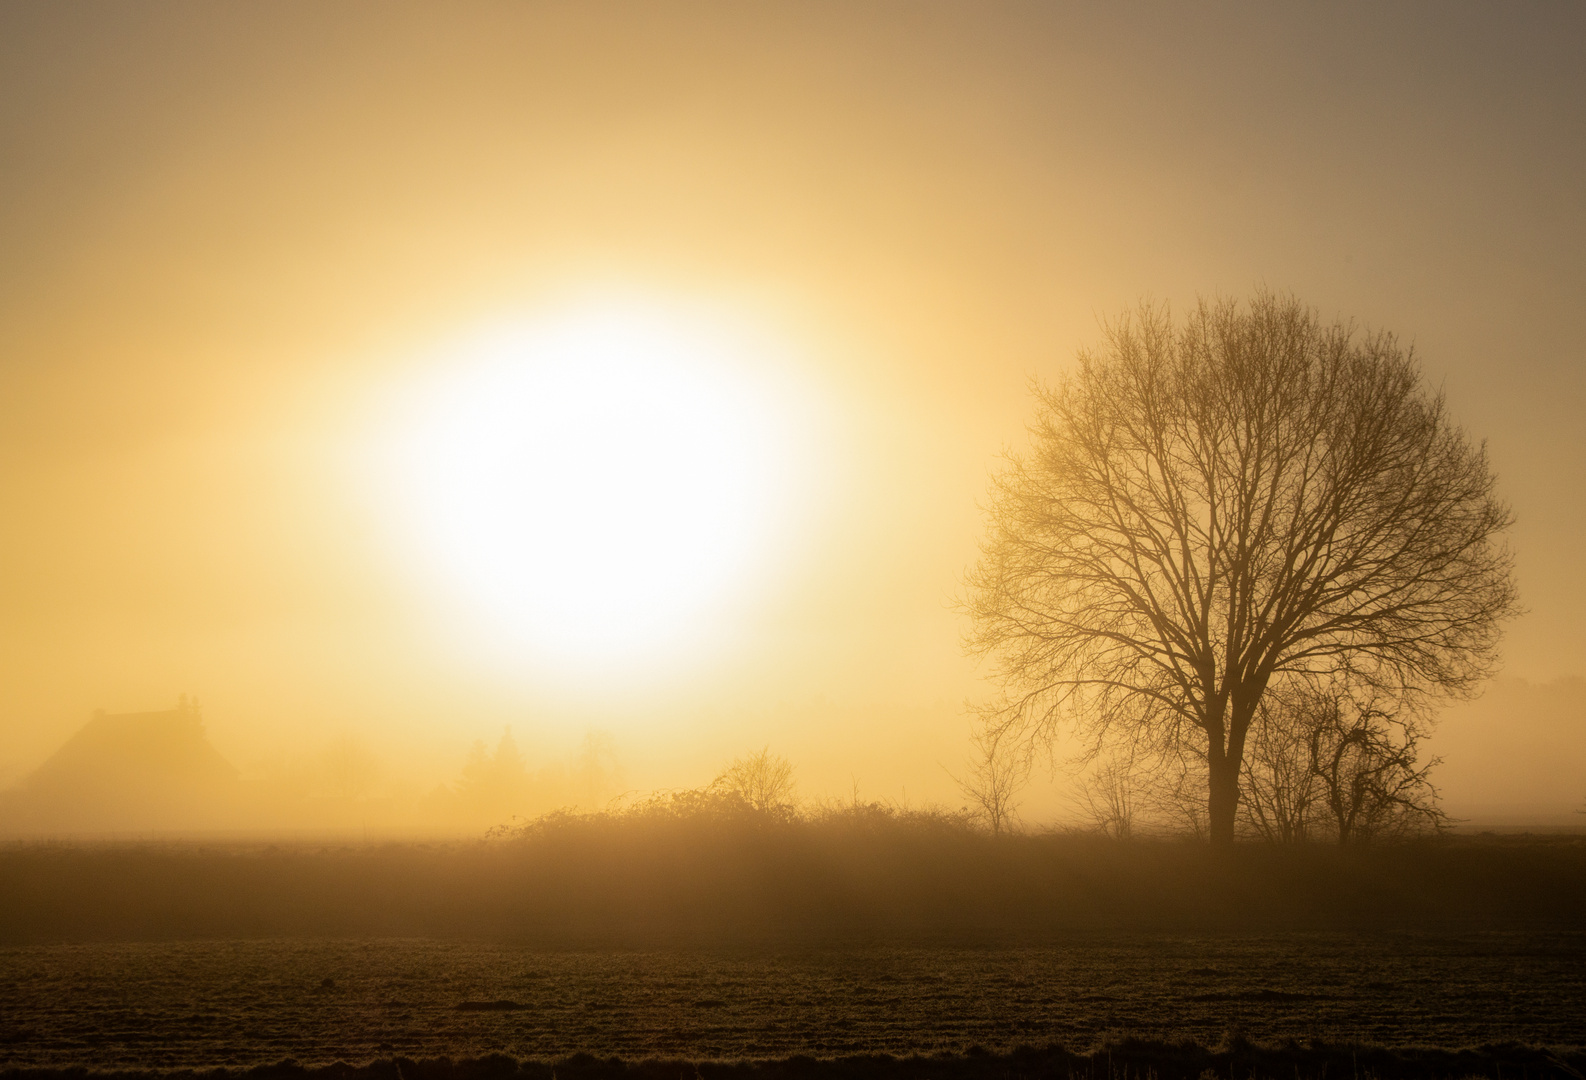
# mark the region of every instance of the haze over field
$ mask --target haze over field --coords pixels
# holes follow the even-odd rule
[[[710,781],[729,760],[767,745],[793,762],[801,795],[959,803],[971,704],[990,695],[956,605],[983,530],[988,477],[1032,417],[1029,378],[1057,379],[1114,315],[1138,303],[1287,290],[1322,315],[1400,334],[1469,437],[1488,441],[1526,612],[1506,627],[1503,670],[1481,699],[1448,707],[1428,744],[1449,813],[1478,821],[1565,824],[1586,801],[1586,495],[1586,69],[1579,63],[1586,13],[1562,4],[1084,9],[1034,4],[163,5],[86,8],[22,2],[0,10],[0,655],[0,787],[27,778],[82,729],[73,761],[116,752],[91,715],[172,711],[180,694],[202,701],[202,733],[162,726],[175,755],[245,786],[224,824],[475,829],[519,807],[468,797],[509,764],[536,785],[534,810]],[[1039,772],[1023,812],[1037,823],[1073,813],[1064,774]]]

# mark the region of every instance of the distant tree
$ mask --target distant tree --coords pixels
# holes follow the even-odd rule
[[[364,798],[380,777],[381,769],[379,760],[356,735],[347,734],[338,738],[326,749],[321,758],[327,783],[332,794],[339,798],[354,801]]]
[[[734,760],[715,779],[708,790],[712,793],[738,798],[755,810],[762,813],[790,814],[796,809],[795,788],[792,765],[785,758],[770,752],[768,746],[759,751]]]
[[[971,736],[973,753],[965,776],[951,775],[970,804],[966,809],[989,826],[995,836],[1012,831],[1017,825],[1018,792],[1028,780],[1031,764],[1029,753],[1002,738],[1003,733],[994,727],[977,725]]]
[[[1187,753],[1174,756],[1166,756],[1158,760],[1148,782],[1136,785],[1142,816],[1150,820],[1153,826],[1169,834],[1204,841],[1208,834],[1205,769],[1204,762]]]
[[[990,661],[1006,696],[994,723],[1003,736],[1048,742],[1070,723],[1095,746],[1119,738],[1138,756],[1194,755],[1205,763],[1208,832],[1213,844],[1233,843],[1247,739],[1269,686],[1347,681],[1408,703],[1467,692],[1491,670],[1502,621],[1517,610],[1510,556],[1499,540],[1511,516],[1496,496],[1484,446],[1471,443],[1448,417],[1442,397],[1423,389],[1414,357],[1386,333],[1359,335],[1343,324],[1326,325],[1294,299],[1259,292],[1247,305],[1202,302],[1178,324],[1165,307],[1144,307],[1108,326],[1102,349],[1080,352],[1078,367],[1055,386],[1038,385],[1032,448],[1010,456],[994,483],[980,562],[967,578],[968,648]]]
[[[1115,754],[1096,761],[1089,772],[1080,778],[1074,790],[1076,802],[1089,821],[1101,832],[1117,840],[1128,840],[1133,838],[1137,813],[1140,806],[1140,781],[1146,772],[1127,756]]]
[[[526,762],[508,726],[504,730],[493,752],[483,740],[476,740],[471,748],[456,786],[457,796],[471,815],[489,818],[499,818],[521,811],[527,798],[530,779]]]
[[[576,802],[593,809],[622,788],[623,776],[618,759],[616,741],[609,732],[591,731],[585,735],[572,770],[572,781]]]

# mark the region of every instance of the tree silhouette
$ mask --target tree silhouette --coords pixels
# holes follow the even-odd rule
[[[791,814],[796,809],[795,786],[792,764],[780,755],[772,753],[768,746],[759,751],[734,760],[712,782],[708,791],[742,800],[744,804],[761,813],[783,815]]]
[[[1115,754],[1099,760],[1089,774],[1080,778],[1074,790],[1074,802],[1084,815],[1103,834],[1119,840],[1129,840],[1133,834],[1140,801],[1140,785],[1142,773],[1126,754]]]
[[[1449,818],[1437,807],[1437,793],[1428,774],[1441,761],[1436,757],[1423,764],[1417,760],[1421,730],[1415,723],[1374,702],[1358,703],[1338,695],[1314,695],[1308,700],[1309,756],[1313,773],[1321,780],[1322,792],[1340,845],[1445,826]]]
[[[1249,832],[1271,843],[1301,844],[1316,838],[1325,804],[1323,779],[1316,765],[1321,740],[1313,740],[1320,718],[1302,704],[1270,700],[1276,696],[1270,693],[1261,701],[1246,749],[1246,761],[1241,784],[1240,812]]]
[[[1425,728],[1420,718],[1380,698],[1359,699],[1339,688],[1305,689],[1299,694],[1265,696],[1247,748],[1246,776],[1241,786],[1241,817],[1250,831],[1271,842],[1302,843],[1329,833],[1342,845],[1442,828],[1449,819],[1437,806],[1437,792],[1429,777],[1441,759],[1418,760]]]
[[[963,777],[950,774],[972,807],[965,807],[976,817],[984,820],[995,836],[1011,832],[1017,827],[1018,791],[1028,779],[1031,763],[1028,753],[1003,741],[999,729],[982,726],[973,732],[971,738],[974,754]]]
[[[1213,843],[1233,843],[1246,741],[1263,695],[1274,685],[1345,682],[1410,703],[1467,691],[1491,670],[1502,620],[1517,611],[1510,556],[1498,539],[1511,517],[1497,497],[1483,444],[1471,444],[1447,416],[1442,396],[1424,391],[1414,357],[1386,333],[1359,335],[1343,324],[1326,325],[1294,299],[1262,292],[1243,307],[1232,301],[1202,302],[1177,324],[1166,307],[1145,306],[1109,326],[1101,349],[1080,352],[1077,369],[1054,386],[1035,385],[1038,407],[1029,451],[1010,455],[993,486],[980,562],[967,578],[970,650],[989,659],[1006,696],[992,723],[1011,736],[1048,741],[1070,722],[1096,747],[1111,737],[1127,741],[1136,755],[1193,753],[1205,762],[1209,835]]]
[[[527,799],[530,780],[526,762],[508,726],[503,731],[494,751],[489,750],[483,740],[475,740],[456,785],[457,795],[473,815],[489,818],[499,818],[520,810]]]

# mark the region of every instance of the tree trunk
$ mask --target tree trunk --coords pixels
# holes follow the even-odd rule
[[[1238,783],[1240,760],[1232,755],[1221,755],[1213,753],[1208,759],[1209,773],[1208,810],[1210,843],[1215,847],[1232,847],[1235,837],[1235,824],[1239,790]]]

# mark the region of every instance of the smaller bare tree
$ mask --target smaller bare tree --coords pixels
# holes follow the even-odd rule
[[[791,814],[797,807],[792,765],[782,756],[771,753],[768,746],[759,751],[734,760],[712,782],[708,791],[738,798],[760,813]]]
[[[1164,755],[1157,763],[1150,786],[1139,794],[1139,804],[1146,814],[1169,834],[1201,841],[1209,836],[1209,820],[1205,795],[1207,782],[1205,761],[1191,752],[1181,751]]]
[[[1319,714],[1316,708],[1306,708],[1278,695],[1261,703],[1247,750],[1247,765],[1240,798],[1241,821],[1246,831],[1270,843],[1301,844],[1315,838],[1319,815],[1324,813],[1324,782],[1316,766],[1315,725]]]
[[[1127,840],[1132,837],[1142,792],[1149,789],[1151,783],[1138,774],[1137,763],[1132,754],[1115,753],[1098,759],[1087,774],[1081,777],[1075,789],[1075,802],[1100,832],[1119,840]]]
[[[1311,713],[1310,755],[1314,772],[1321,780],[1325,802],[1332,815],[1338,843],[1347,844],[1397,837],[1446,826],[1449,818],[1437,805],[1438,793],[1428,776],[1441,759],[1434,757],[1424,764],[1418,762],[1419,742],[1424,733],[1414,719],[1385,708],[1375,701],[1359,703],[1340,695],[1308,697],[1306,707]]]
[[[973,753],[966,776],[959,777],[950,773],[972,808],[972,812],[987,823],[995,836],[1011,832],[1017,827],[1017,793],[1028,781],[1032,764],[1027,751],[1016,747],[1005,737],[1005,729],[982,723],[971,736]]]
[[[1428,776],[1441,759],[1419,763],[1419,744],[1425,730],[1408,709],[1389,707],[1381,697],[1359,698],[1340,688],[1285,688],[1263,704],[1247,748],[1247,767],[1240,794],[1240,821],[1244,832],[1269,842],[1299,844],[1330,835],[1341,844],[1361,843],[1441,827],[1448,819],[1436,805],[1437,793]]]

